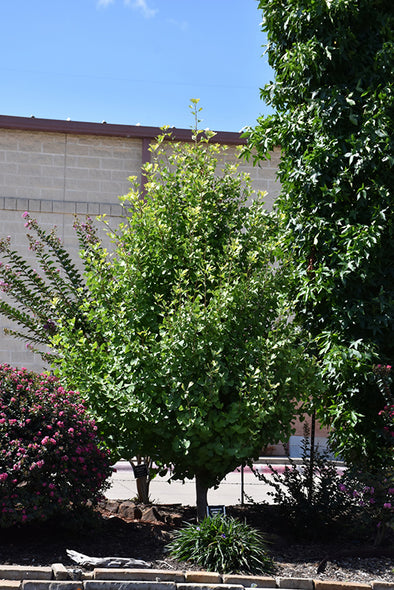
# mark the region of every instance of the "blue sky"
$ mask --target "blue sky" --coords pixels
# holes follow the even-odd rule
[[[269,112],[259,96],[259,90],[272,76],[261,46],[266,42],[260,26],[262,17],[257,0],[2,0],[0,7],[2,30],[0,38],[1,74],[0,114],[86,121],[155,126],[170,125],[189,128],[193,122],[188,107],[190,98],[201,98],[203,126],[216,130],[237,131],[247,125],[253,125],[259,115]]]

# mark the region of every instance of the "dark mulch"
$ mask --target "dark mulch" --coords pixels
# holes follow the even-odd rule
[[[99,557],[111,556],[130,557],[147,561],[157,568],[192,569],[192,565],[178,563],[169,557],[165,550],[174,530],[186,522],[195,522],[195,508],[178,505],[163,505],[142,509],[142,520],[132,520],[133,511],[118,512],[119,502],[109,501],[94,512],[88,511],[81,513],[75,518],[62,518],[36,525],[31,524],[0,531],[0,564],[47,565],[60,562],[67,566],[75,566],[66,553],[66,549],[72,549],[90,556]],[[276,575],[312,577],[322,579],[355,580],[366,581],[374,579],[394,581],[394,539],[387,540],[381,547],[374,547],[371,539],[342,534],[323,534],[314,535],[312,531],[305,531],[302,538],[297,538],[278,507],[270,505],[233,506],[227,509],[230,515],[244,520],[263,532],[269,544],[270,551],[276,565]]]

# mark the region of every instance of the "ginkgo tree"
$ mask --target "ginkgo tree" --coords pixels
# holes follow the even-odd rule
[[[65,312],[63,299],[57,295],[50,302],[53,326],[47,339],[57,356],[52,359],[57,372],[68,385],[81,391],[92,409],[100,432],[115,455],[129,460],[136,455],[148,456],[159,466],[171,469],[173,479],[195,478],[199,519],[205,517],[208,489],[218,484],[227,473],[258,455],[266,444],[287,440],[299,401],[308,397],[316,385],[316,370],[295,326],[289,321],[290,311],[283,304],[282,291],[289,277],[286,261],[277,264],[276,217],[265,210],[262,195],[252,193],[248,177],[237,172],[235,165],[219,165],[222,148],[213,142],[214,133],[198,131],[198,109],[196,100],[192,105],[196,122],[191,143],[171,143],[166,131],[152,147],[152,160],[142,168],[145,179],[144,193],[133,178],[130,192],[122,198],[125,214],[124,222],[112,233],[113,251],[104,250],[90,221],[77,222],[76,229],[80,239],[85,285],[74,292],[75,304],[72,313]]]

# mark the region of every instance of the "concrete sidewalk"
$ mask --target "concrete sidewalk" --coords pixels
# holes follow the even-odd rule
[[[170,474],[163,477],[157,476],[150,483],[150,495],[152,502],[159,504],[170,504],[195,505],[195,480],[190,480],[169,482]],[[242,480],[241,468],[227,475],[216,490],[210,489],[208,495],[208,505],[235,505],[241,503],[242,489]],[[130,464],[126,461],[120,461],[114,466],[116,470],[111,479],[111,487],[104,495],[109,499],[133,499],[136,495],[136,482]],[[244,467],[244,503],[268,501],[272,501],[267,493],[271,488],[256,477],[249,467]],[[257,462],[253,467],[260,472],[269,473],[268,466]],[[279,472],[284,469],[284,465],[274,465]]]

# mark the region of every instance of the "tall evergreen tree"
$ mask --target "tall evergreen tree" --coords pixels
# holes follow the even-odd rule
[[[339,451],[350,459],[378,459],[376,449],[383,441],[379,411],[387,402],[374,377],[373,364],[392,365],[394,358],[393,320],[394,316],[394,153],[394,10],[392,0],[266,0],[260,0],[259,7],[263,12],[263,27],[268,37],[267,54],[276,76],[262,91],[262,98],[276,110],[274,115],[259,119],[254,129],[249,132],[249,156],[255,148],[256,160],[264,158],[273,146],[281,146],[282,156],[279,172],[282,189],[277,205],[282,217],[282,245],[294,258],[294,280],[291,293],[296,317],[312,334],[320,361],[321,373],[328,387],[320,408],[320,419],[335,426],[334,437]]]

